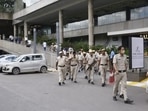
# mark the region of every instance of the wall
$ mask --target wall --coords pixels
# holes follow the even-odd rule
[[[104,34],[105,35],[96,35],[95,38],[95,45],[102,45],[106,47],[118,46],[122,45],[122,37],[118,36],[117,39],[119,40],[116,41],[112,40],[116,37],[109,37]]]

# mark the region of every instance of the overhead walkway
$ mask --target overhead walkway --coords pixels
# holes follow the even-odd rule
[[[26,54],[33,53],[33,47],[26,47],[26,46],[21,44],[17,44],[13,42],[5,41],[7,40],[0,40],[0,50],[3,50],[10,53],[15,54],[20,54],[18,55],[22,54]],[[56,53],[53,53],[48,50],[50,49],[48,49],[45,51],[43,50],[41,46],[38,45],[37,48],[37,53],[44,53],[47,60],[47,63],[49,67],[55,68],[56,62]]]

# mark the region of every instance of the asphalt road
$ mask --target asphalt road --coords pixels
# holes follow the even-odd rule
[[[134,104],[130,105],[124,104],[122,99],[119,99],[117,103],[112,100],[112,85],[107,85],[107,87],[103,88],[101,87],[100,78],[98,75],[95,75],[95,85],[88,84],[86,80],[85,81],[84,76],[81,72],[78,76],[78,83],[76,84],[68,80],[66,81],[66,85],[62,86],[58,86],[58,76],[56,73],[50,72],[49,73],[43,74],[38,73],[15,75],[7,75],[0,73],[0,111],[147,111],[148,109],[148,94],[145,93],[145,89],[141,88],[133,87],[128,87],[128,94],[130,98],[134,100]]]

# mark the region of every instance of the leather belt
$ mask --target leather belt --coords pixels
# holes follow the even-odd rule
[[[65,65],[63,66],[58,65],[58,67],[65,67]]]
[[[77,66],[77,64],[73,64],[75,65],[70,65],[73,66]]]
[[[119,74],[120,73],[126,72],[126,70],[118,70]]]
[[[107,64],[101,64],[99,65],[106,66],[107,66]]]

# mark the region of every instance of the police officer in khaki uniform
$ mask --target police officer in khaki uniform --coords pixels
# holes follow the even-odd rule
[[[125,54],[125,50],[123,46],[120,46],[118,49],[119,53],[118,54],[114,56],[113,60],[113,64],[115,71],[115,81],[113,89],[113,100],[116,101],[117,101],[117,98],[116,97],[118,92],[118,88],[121,81],[122,83],[121,88],[123,92],[124,98],[124,103],[129,104],[133,103],[133,101],[129,99],[128,100],[126,88],[127,76],[126,69],[127,71],[127,58]]]
[[[60,85],[65,84],[64,80],[65,72],[65,65],[66,59],[63,55],[63,52],[61,51],[60,50],[59,55],[57,58],[56,65],[56,69],[58,70],[59,76],[59,86],[62,86]]]
[[[88,83],[90,83],[94,85],[94,65],[96,64],[96,60],[94,54],[93,53],[93,49],[92,51],[90,48],[89,53],[87,57],[87,61],[88,61],[87,65],[88,75]]]
[[[86,71],[87,59],[86,52],[83,52],[83,68],[85,75],[85,79],[89,79],[88,78]]]
[[[76,52],[73,52],[73,57],[70,58],[71,70],[71,81],[74,81],[74,83],[77,83],[77,79],[76,81],[77,78],[78,66],[78,64],[79,62],[77,56],[76,57]]]
[[[102,84],[102,86],[103,88],[106,84],[106,74],[109,63],[109,56],[105,53],[105,49],[102,49],[102,53],[99,57],[98,59],[99,63],[100,73],[101,71]]]
[[[70,65],[69,52],[66,52],[66,63],[65,64],[66,68],[65,66],[66,76],[69,76],[69,81],[71,79],[70,66]]]

